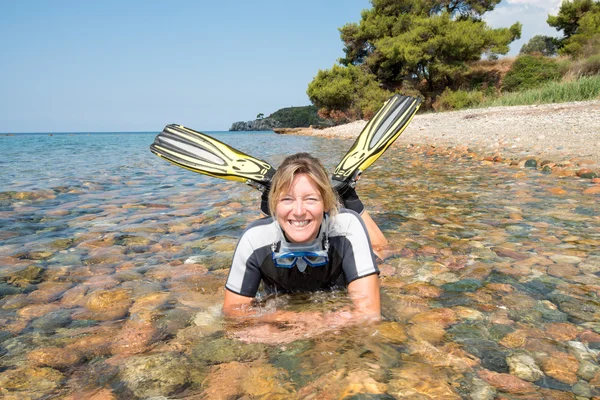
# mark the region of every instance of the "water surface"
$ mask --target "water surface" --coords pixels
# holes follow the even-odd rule
[[[259,193],[242,184],[206,177],[172,166],[147,151],[156,134],[0,135],[0,393],[9,398],[90,397],[95,395],[123,399],[162,396],[170,398],[453,398],[457,399],[599,397],[600,301],[600,208],[597,196],[582,194],[590,180],[563,178],[459,156],[428,154],[395,145],[359,181],[359,194],[390,241],[389,258],[380,265],[384,322],[373,326],[344,326],[341,321],[350,303],[343,292],[263,299],[257,308],[267,318],[276,310],[290,311],[286,320],[232,324],[220,314],[223,286],[236,241],[244,227],[258,216]],[[305,150],[320,157],[330,171],[351,144],[347,141],[257,133],[215,133],[216,137],[277,166],[286,154]]]

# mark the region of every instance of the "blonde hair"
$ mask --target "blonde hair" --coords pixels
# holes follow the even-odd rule
[[[269,195],[269,206],[271,214],[273,216],[278,201],[282,194],[288,192],[297,174],[306,174],[313,182],[317,188],[323,201],[325,211],[332,215],[337,214],[338,210],[337,198],[329,179],[327,172],[321,162],[315,157],[307,153],[298,153],[293,155],[286,157],[277,170],[271,181],[271,187]]]

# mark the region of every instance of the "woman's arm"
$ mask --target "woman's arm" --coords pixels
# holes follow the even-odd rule
[[[249,311],[249,307],[254,299],[253,297],[248,297],[237,294],[225,288],[225,293],[223,307],[223,312],[226,316],[230,317],[234,317],[247,316]]]
[[[373,274],[365,277],[354,280],[348,286],[348,293],[354,305],[354,312],[355,316],[362,320],[371,321],[379,321],[381,317],[380,312],[380,288],[379,279],[377,274]]]
[[[384,235],[378,226],[370,216],[366,209],[360,216],[366,228],[370,238],[372,247],[374,252],[379,258],[384,259],[384,255],[383,251],[388,242]]]

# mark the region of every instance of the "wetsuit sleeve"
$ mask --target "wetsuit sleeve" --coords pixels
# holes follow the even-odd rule
[[[369,237],[365,226],[360,217],[354,212],[349,212],[344,214],[344,218],[347,222],[347,226],[345,235],[346,239],[346,248],[344,252],[342,266],[346,279],[347,283],[374,274],[379,274]]]
[[[225,287],[232,292],[247,297],[255,297],[262,277],[256,255],[250,239],[251,231],[246,231],[240,239],[234,253],[232,264]]]

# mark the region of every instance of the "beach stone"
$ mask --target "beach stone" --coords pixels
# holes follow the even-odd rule
[[[88,288],[82,285],[78,285],[64,292],[61,297],[60,302],[61,306],[65,308],[83,307],[85,303],[85,298]]]
[[[378,331],[381,336],[391,343],[398,344],[405,343],[408,338],[406,331],[406,327],[400,323],[384,321],[378,325]]]
[[[103,389],[98,389],[77,391],[64,397],[63,400],[83,400],[81,399],[90,400],[117,400],[116,396],[111,390],[106,388],[101,388]],[[155,398],[154,400],[160,400]]]
[[[600,185],[597,185],[584,189],[582,193],[587,195],[588,194],[600,194]]]
[[[407,285],[403,287],[403,291],[408,294],[418,296],[424,298],[436,298],[441,296],[442,292],[438,287],[425,282],[416,282]]]
[[[509,374],[499,373],[483,369],[478,371],[478,376],[483,380],[492,386],[502,391],[515,394],[535,393],[536,387],[531,383]]]
[[[177,353],[172,352],[130,357],[124,360],[119,368],[119,377],[125,384],[136,396],[144,398],[155,396],[168,396],[182,388],[188,383],[191,377],[190,372],[192,368],[188,360]]]
[[[465,279],[454,282],[444,283],[441,287],[443,290],[453,292],[474,292],[482,286],[482,282],[478,280],[474,279]]]
[[[52,368],[42,367],[22,367],[15,369],[11,369],[4,371],[0,375],[0,390],[7,391],[4,393],[13,394],[26,398],[27,394],[35,395],[35,398],[40,398],[45,395],[49,395],[62,384],[64,377],[62,373]]]
[[[268,364],[263,364],[258,362],[248,363],[231,362],[212,367],[207,377],[204,385],[203,396],[209,399],[218,399],[267,398],[280,399],[292,398],[294,391],[291,385],[287,382],[287,374],[282,370],[274,367]],[[298,392],[299,399],[302,397],[302,387]],[[313,393],[316,391],[311,391],[308,393]]]
[[[60,298],[62,294],[73,285],[69,282],[43,282],[37,285],[37,290],[29,294],[27,298],[30,302],[35,303],[49,303],[54,301]]]
[[[25,289],[2,282],[0,282],[0,299],[2,299],[8,296],[11,296],[19,294],[25,292]],[[4,306],[1,308],[5,308]]]
[[[600,394],[600,393],[597,389],[593,387],[587,382],[580,380],[571,387],[572,392],[577,396],[580,396],[586,398],[591,398],[596,396]]]
[[[577,327],[569,323],[551,323],[546,325],[545,331],[549,337],[555,340],[560,341],[568,341],[573,339],[577,337],[578,332]]]
[[[33,328],[42,332],[53,332],[57,329],[62,328],[68,326],[72,322],[71,311],[69,310],[57,310],[37,318],[30,324]]]
[[[535,361],[534,358],[527,354],[521,353],[517,353],[507,357],[506,360],[511,374],[525,381],[534,382],[542,378],[544,374]]]
[[[549,275],[560,278],[571,278],[579,274],[579,269],[573,265],[567,264],[555,264],[548,267],[547,271]]]
[[[12,285],[20,287],[26,287],[32,284],[36,284],[41,282],[45,269],[39,266],[32,265],[25,268],[14,273],[8,275],[7,282]]]
[[[128,290],[124,289],[117,289],[113,290],[97,290],[87,295],[86,306],[90,311],[94,312],[94,319],[106,321],[122,318],[128,313],[129,307],[132,302]]]
[[[119,354],[126,355],[139,354],[148,351],[153,343],[160,339],[160,334],[159,332],[151,321],[140,318],[136,318],[132,319],[128,319],[122,328],[114,338],[110,349],[113,354]]]
[[[264,354],[266,349],[265,345],[253,343],[249,345],[236,340],[231,340],[224,338],[219,338],[207,341],[195,347],[192,351],[192,358],[210,364],[219,364],[224,363],[256,360]]]
[[[531,159],[526,159],[522,161],[523,165],[523,167],[528,168],[537,168],[538,163],[536,159],[533,159],[529,158]]]
[[[572,385],[578,381],[577,372],[579,368],[579,364],[576,358],[568,354],[560,352],[553,352],[550,356],[542,360],[542,369],[545,373],[547,375],[557,380],[557,381]]]
[[[595,362],[591,361],[584,360],[580,360],[580,365],[577,374],[582,378],[590,382],[600,371],[600,367]]]
[[[34,350],[27,355],[28,360],[33,366],[40,367],[50,367],[62,370],[72,367],[79,363],[82,358],[81,354],[75,350],[61,347],[45,347]]]
[[[557,305],[560,310],[561,311],[581,320],[584,321],[594,322],[600,319],[600,304],[594,301],[588,300],[584,298],[580,299],[576,298],[560,293],[554,293],[554,292],[547,295],[552,302]]]
[[[590,169],[586,168],[579,169],[576,173],[578,177],[586,179],[593,179],[598,178],[598,176],[595,172]]]
[[[424,365],[410,363],[400,368],[396,368],[391,371],[392,378],[389,383],[388,393],[394,396],[392,398],[439,399],[457,400],[461,398],[454,388],[450,384],[447,376],[443,372]]]
[[[496,398],[496,393],[497,393],[496,389],[491,386],[484,381],[475,377],[471,382],[470,399],[475,400],[492,400]]]
[[[549,258],[553,261],[558,264],[578,264],[582,262],[581,258],[576,256],[562,255],[557,254],[555,255],[551,255]]]

